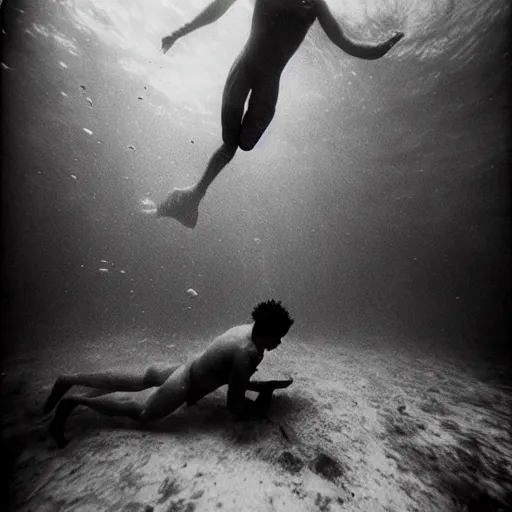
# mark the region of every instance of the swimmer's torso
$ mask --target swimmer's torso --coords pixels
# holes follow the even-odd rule
[[[317,8],[314,0],[255,0],[255,4],[250,36],[243,53],[248,65],[272,73],[281,71],[303,41],[310,27],[317,17]]]
[[[243,325],[232,328],[214,341],[191,365],[189,385],[188,403],[193,404],[201,398],[223,385],[228,384],[233,366],[233,358],[238,351],[242,350],[250,354],[253,366],[253,374],[262,359],[251,339],[252,325]]]

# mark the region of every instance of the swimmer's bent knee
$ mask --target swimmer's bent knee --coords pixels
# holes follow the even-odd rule
[[[247,140],[243,138],[240,138],[238,146],[242,151],[246,151],[247,152],[252,150],[256,144],[258,140]]]
[[[275,113],[275,109],[270,107],[258,113],[258,115],[253,112],[247,115],[246,119],[244,121],[238,140],[238,146],[244,151],[251,151],[256,145],[267,129]]]
[[[223,132],[223,141],[226,146],[233,147],[236,152],[236,148],[239,148],[244,151],[249,151],[253,149],[257,141],[258,140],[248,140],[248,137],[242,137],[239,131],[235,132],[231,131],[229,132]]]
[[[239,148],[244,151],[251,151],[259,140],[264,130],[259,133],[250,133],[250,131],[246,129],[240,130],[224,130],[222,136],[224,144],[229,147],[233,147],[234,149]]]
[[[237,148],[238,146],[240,130],[238,129],[223,129],[222,132],[222,138],[223,142],[226,146],[231,147]]]

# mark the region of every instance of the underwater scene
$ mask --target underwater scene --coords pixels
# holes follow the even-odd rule
[[[510,350],[510,225],[511,105],[510,1],[494,0],[3,0],[1,70],[3,289],[1,395],[2,510],[30,512],[153,512],[253,511],[453,512],[512,511],[512,387]]]

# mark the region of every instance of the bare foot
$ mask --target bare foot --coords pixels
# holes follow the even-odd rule
[[[58,405],[54,415],[49,425],[48,430],[50,435],[55,441],[59,448],[64,448],[70,441],[64,437],[64,427],[69,416],[74,409],[78,404],[70,397],[66,397],[61,400]]]
[[[174,189],[169,195],[166,200],[159,205],[157,209],[157,215],[169,217],[176,219],[185,226],[192,229],[196,226],[198,218],[198,209],[201,197],[195,190],[194,187],[189,187],[182,189]]]
[[[64,381],[63,377],[59,377],[55,383],[45,404],[43,410],[44,415],[48,414],[57,404],[64,395],[72,386]]]

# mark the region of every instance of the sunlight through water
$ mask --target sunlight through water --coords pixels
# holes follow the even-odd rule
[[[181,39],[168,55],[159,53],[161,38],[189,21],[209,3],[204,0],[192,0],[185,3],[171,0],[111,0],[107,2],[97,2],[90,0],[64,0],[58,2],[62,9],[68,9],[80,29],[97,37],[105,44],[118,51],[118,65],[127,72],[144,78],[151,86],[165,95],[172,104],[186,104],[195,111],[207,115],[212,113],[197,97],[208,96],[208,91],[217,91],[221,88],[228,69],[245,42],[249,29],[253,2],[246,0],[237,1],[221,20],[198,31],[193,37]],[[330,5],[337,18],[352,37],[362,39],[382,39],[393,30],[402,30],[407,35],[389,58],[398,59],[432,60],[448,52],[461,61],[471,58],[472,52],[481,36],[481,30],[509,10],[509,1],[499,0],[491,3],[478,0],[330,0]],[[329,64],[339,61],[339,50],[330,45],[325,45],[316,28],[309,33],[306,51]],[[34,26],[38,32],[54,39],[74,53],[83,51],[52,27]]]

